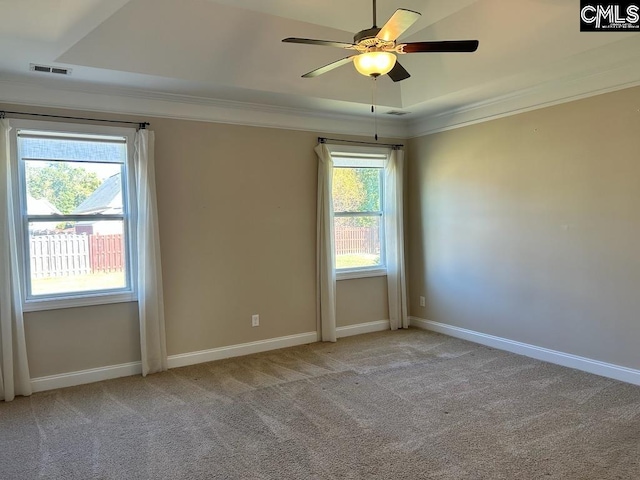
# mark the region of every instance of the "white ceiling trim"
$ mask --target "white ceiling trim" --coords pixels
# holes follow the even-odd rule
[[[372,136],[374,127],[372,118],[284,107],[263,105],[217,99],[135,90],[111,88],[97,88],[90,86],[76,87],[72,90],[31,82],[27,83],[9,80],[0,80],[0,102],[26,105],[177,119],[318,132],[324,134],[335,134]],[[640,63],[626,63],[603,71],[595,71],[588,75],[570,76],[562,80],[545,83],[486,101],[408,121],[400,118],[388,119],[378,117],[379,136],[402,139],[417,137],[471,125],[593,96],[640,85]]]
[[[555,105],[628,88],[640,86],[640,63],[627,63],[604,71],[594,72],[588,75],[572,76],[559,80],[538,85],[486,101],[473,104],[457,109],[450,110],[434,115],[430,115],[409,122],[408,133],[409,138],[413,138],[467,126]]]
[[[28,83],[9,80],[0,80],[0,102],[23,105],[145,116],[241,125],[307,131],[330,134],[374,136],[374,119],[369,117],[337,114],[285,107],[263,105],[217,99],[144,91],[108,88],[76,87],[72,90],[34,83]],[[388,119],[378,117],[378,133],[380,137],[407,139],[407,121],[398,118]]]

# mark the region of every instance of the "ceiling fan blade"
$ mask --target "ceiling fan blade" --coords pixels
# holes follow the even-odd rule
[[[422,52],[427,53],[471,53],[476,51],[479,45],[479,40],[460,40],[458,41],[443,41],[421,42],[414,42],[405,44],[401,44],[403,53],[418,53]]]
[[[349,43],[341,42],[330,41],[310,39],[289,37],[282,40],[282,42],[288,43],[309,44],[311,45],[328,46],[349,49],[354,47],[355,45]]]
[[[398,82],[406,79],[411,76],[407,71],[400,63],[396,61],[395,65],[392,70],[388,72],[388,76],[395,82]]]
[[[332,70],[348,63],[352,61],[352,58],[356,55],[353,55],[331,63],[302,75],[302,78],[312,78],[328,72]]]
[[[420,13],[405,9],[398,9],[386,23],[379,32],[376,37],[386,41],[394,41],[398,38],[414,23],[419,19],[421,15]]]

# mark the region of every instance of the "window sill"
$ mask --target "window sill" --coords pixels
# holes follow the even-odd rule
[[[78,296],[29,300],[24,303],[23,308],[23,312],[30,312],[51,310],[100,305],[119,303],[133,302],[137,301],[137,295],[131,292],[121,292],[117,293],[93,294],[83,296]]]
[[[336,279],[337,281],[354,279],[374,277],[386,276],[387,272],[386,268],[377,268],[373,269],[346,270],[336,271]]]

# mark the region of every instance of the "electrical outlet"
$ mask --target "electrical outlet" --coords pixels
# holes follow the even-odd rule
[[[258,314],[254,314],[253,316],[252,314],[252,327],[256,327],[259,326],[259,316]]]
[[[419,302],[421,307],[425,307],[426,305],[425,297],[424,296],[420,296],[419,298]]]

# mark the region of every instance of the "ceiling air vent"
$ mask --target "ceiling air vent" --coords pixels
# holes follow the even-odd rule
[[[58,74],[63,75],[70,75],[72,70],[67,68],[63,68],[43,65],[30,64],[30,70],[38,72]]]
[[[407,114],[410,112],[396,111],[398,110],[394,110],[386,112],[386,114],[391,115],[398,116],[402,116]]]

